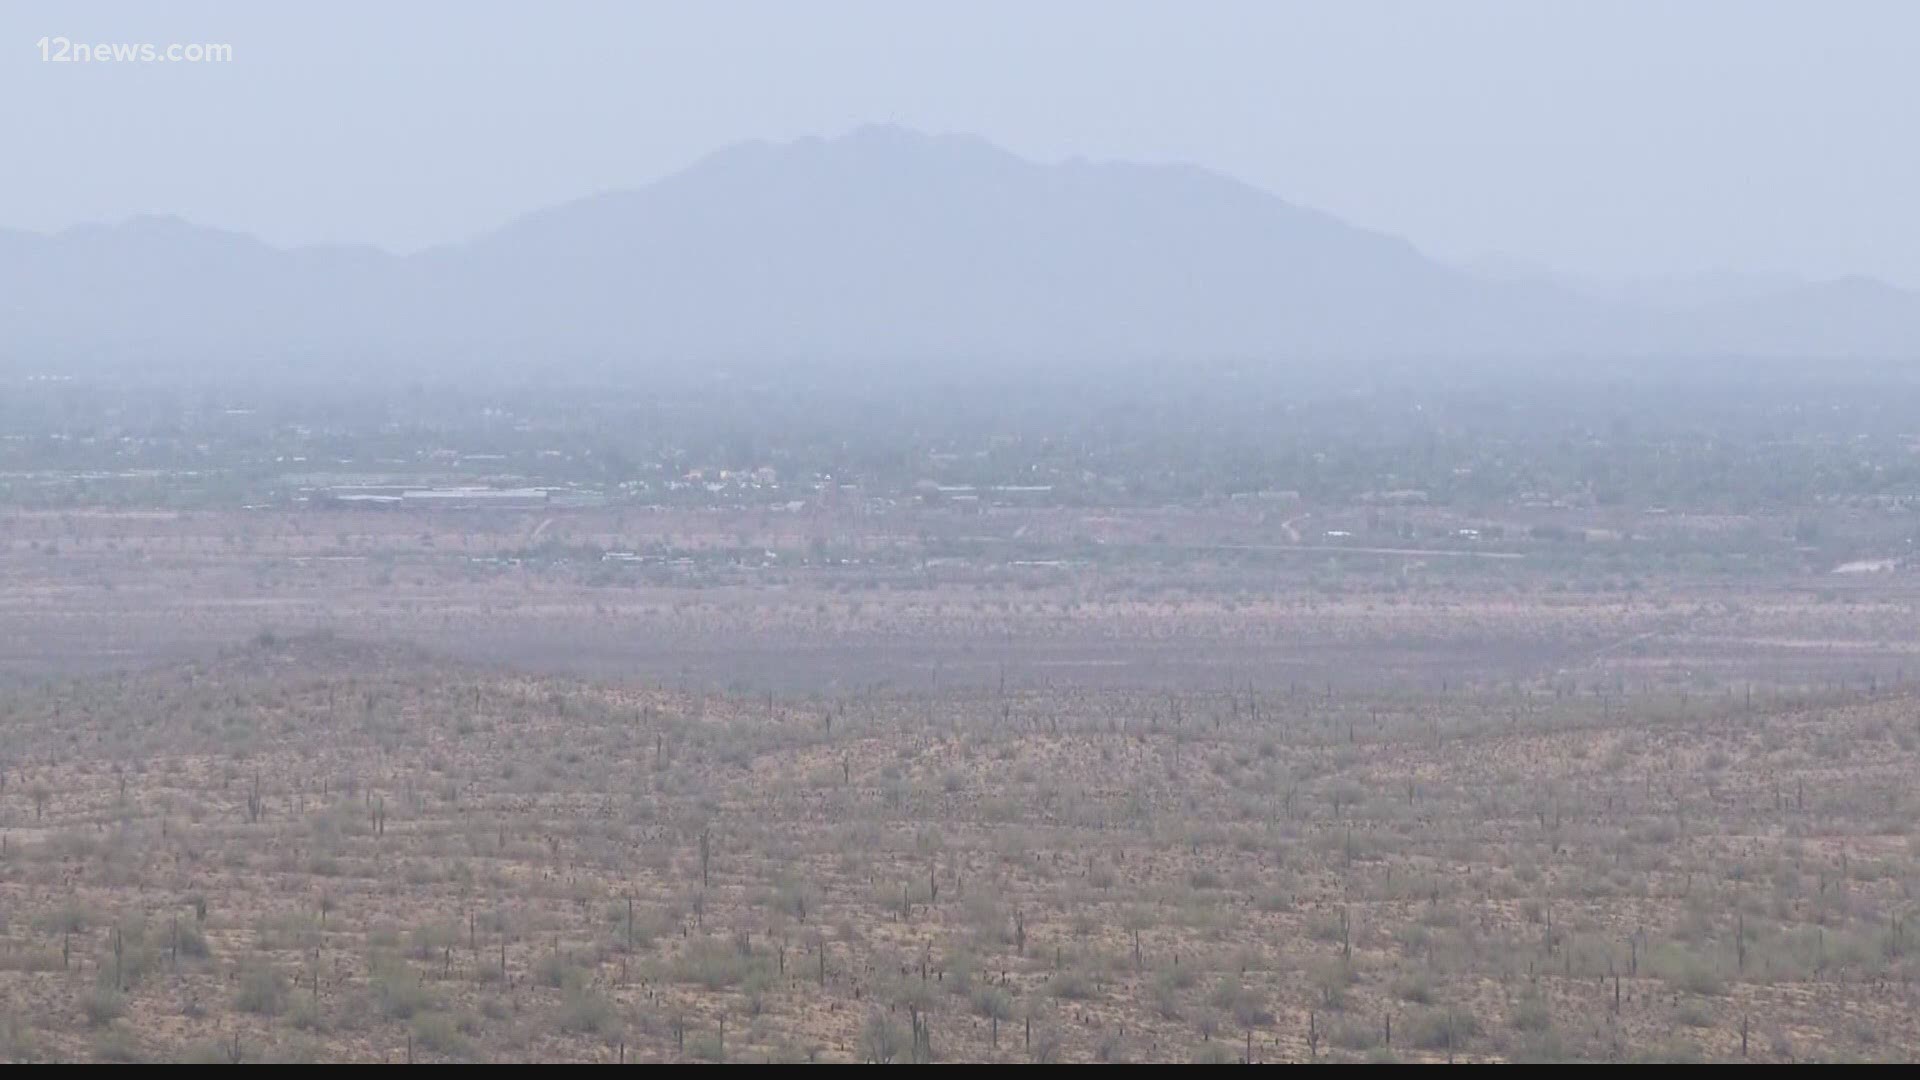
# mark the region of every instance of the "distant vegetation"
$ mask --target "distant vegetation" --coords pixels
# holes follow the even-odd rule
[[[1920,384],[1896,375],[1846,381],[1762,376],[1725,384],[1677,375],[1597,374],[1511,380],[1445,376],[1443,368],[1383,385],[1308,369],[1288,375],[1201,364],[1178,373],[1125,371],[1098,381],[930,383],[905,373],[887,384],[711,379],[585,389],[425,386],[397,395],[380,388],[261,386],[193,391],[111,383],[9,381],[0,402],[0,500],[22,505],[285,505],[315,487],[384,476],[499,485],[542,485],[599,499],[673,505],[777,505],[849,492],[898,500],[1085,506],[1193,504],[1232,498],[1298,499],[1308,505],[1435,506],[1464,512],[1609,506],[1675,512],[1820,514],[1836,506],[1909,511],[1920,501]]]
[[[0,1056],[10,1060],[1133,1061],[1906,1060],[1920,1050],[1911,1001],[1919,738],[1908,688],[1708,696],[1538,690],[1405,696],[1244,687],[1209,693],[868,693],[776,701],[495,676],[324,638],[258,642],[218,660],[127,679],[54,684],[0,699],[9,737],[0,770]]]
[[[1388,390],[1326,370],[1260,378],[1217,367],[1104,384],[847,385],[692,376],[651,387],[145,387],[88,380],[10,382],[0,405],[0,1061],[1054,1061],[1911,1060],[1920,1050],[1912,1005],[1920,731],[1914,724],[1919,390],[1903,381],[1639,379],[1601,372],[1530,381],[1413,377]]]

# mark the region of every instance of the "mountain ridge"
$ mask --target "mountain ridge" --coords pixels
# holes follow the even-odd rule
[[[698,359],[870,364],[928,362],[1093,364],[1120,357],[1330,358],[1639,355],[1853,356],[1900,359],[1920,353],[1920,296],[1868,279],[1825,282],[1670,309],[1521,275],[1480,274],[1434,261],[1405,239],[1357,226],[1199,166],[1023,159],[983,139],[871,124],[837,137],[733,144],[643,187],[604,192],[527,213],[473,238],[403,255],[359,245],[275,247],[249,235],[154,214],[47,234],[0,230],[0,335],[7,360],[272,368],[335,357],[396,370],[467,360],[513,371],[591,363],[631,373]]]

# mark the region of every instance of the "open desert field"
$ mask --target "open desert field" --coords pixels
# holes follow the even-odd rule
[[[1315,686],[1165,690],[954,686],[745,695],[482,669],[396,647],[324,635],[261,639],[201,660],[17,689],[0,702],[0,1055],[12,1060],[1199,1061],[1638,1059],[1895,1060],[1920,1052],[1912,995],[1920,729],[1906,688],[1694,693],[1545,685],[1409,694]]]
[[[169,412],[165,399],[98,388],[5,400],[39,431],[0,444],[0,1061],[1906,1061],[1920,1052],[1912,995],[1920,744],[1920,602],[1903,436],[1843,437],[1853,412],[1783,442],[1772,398],[1747,402],[1748,420],[1597,448],[1559,429],[1496,435],[1398,437],[1396,402],[1355,405],[1366,428],[1328,418],[1305,457],[1277,442],[1271,475],[1321,480],[1302,494],[1200,453],[1191,468],[1090,440],[1064,465],[1053,437],[972,436],[979,449],[927,451],[874,434],[862,474],[793,433],[751,470],[703,464],[698,420],[615,456],[567,399],[525,413],[475,401],[358,401],[345,422],[314,402]],[[1699,461],[1744,437],[1735,498],[1674,471],[1676,439]],[[1828,465],[1839,446],[1876,464],[1842,475]],[[1604,493],[1591,477],[1615,467],[1640,487]]]
[[[1211,690],[1251,681],[1263,691],[1330,682],[1353,689],[1440,690],[1451,685],[1590,684],[1717,691],[1754,681],[1803,686],[1895,684],[1920,675],[1920,583],[1902,561],[1872,573],[1834,572],[1850,555],[1793,555],[1794,565],[1759,569],[1660,552],[1665,535],[1571,545],[1523,539],[1395,548],[1366,535],[1326,544],[1301,535],[1309,516],[1213,509],[1009,509],[965,515],[913,507],[882,514],[831,506],[799,513],[686,509],[330,512],[311,508],[209,511],[0,509],[0,682],[137,669],[156,662],[194,660],[260,633],[335,632],[348,637],[414,642],[451,657],[547,672],[717,690],[846,693],[861,687],[1088,687]],[[1657,527],[1697,543],[1723,524],[1658,520]],[[1429,514],[1443,536],[1478,517]],[[1754,518],[1739,527],[1758,532],[1779,524]]]
[[[1913,1063],[1920,1039],[1920,152],[1896,134],[1920,125],[1920,5],[1397,3],[635,2],[7,3],[24,13],[0,57],[0,1060],[0,1064]]]

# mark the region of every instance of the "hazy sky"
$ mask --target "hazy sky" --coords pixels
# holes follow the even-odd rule
[[[871,120],[979,134],[1027,156],[1198,162],[1458,260],[1491,254],[1605,276],[1725,268],[1871,274],[1920,288],[1920,3],[1728,0],[1551,2],[1123,3],[1112,0],[616,3],[85,3],[3,0],[0,16],[0,224],[41,230],[153,211],[255,232],[275,242],[357,241],[404,250],[467,236],[525,211],[604,189],[640,185],[730,141],[836,133]],[[51,35],[83,42],[230,43],[234,61],[218,64],[42,63],[38,40]]]

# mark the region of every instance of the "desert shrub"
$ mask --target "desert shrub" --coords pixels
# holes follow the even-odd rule
[[[177,927],[177,948],[179,956],[196,959],[204,959],[210,957],[210,946],[207,938],[199,923],[186,923]]]
[[[92,1041],[92,1050],[95,1060],[101,1062],[135,1064],[147,1062],[146,1054],[130,1025],[124,1022],[113,1022],[97,1033]]]
[[[1541,995],[1529,993],[1516,1002],[1508,1018],[1511,1027],[1522,1032],[1537,1033],[1547,1031],[1552,1026],[1552,1016],[1549,1004]]]
[[[1685,993],[1707,996],[1717,996],[1725,992],[1724,978],[1716,965],[1710,960],[1678,947],[1668,947],[1650,951],[1647,962],[1652,971],[1672,988]]]
[[[409,1020],[417,1014],[434,1008],[435,998],[417,975],[400,962],[390,960],[376,964],[369,980],[371,992],[381,1015],[392,1020]]]
[[[122,1017],[126,1010],[126,999],[117,989],[109,985],[99,985],[81,994],[80,1007],[88,1024],[95,1027],[102,1027]]]
[[[51,910],[36,915],[33,921],[34,928],[42,933],[53,935],[68,933],[75,934],[83,933],[95,920],[94,914],[86,905],[70,900]]]
[[[1332,1045],[1344,1049],[1356,1051],[1369,1051],[1381,1046],[1384,1038],[1384,1024],[1360,1019],[1350,1019],[1337,1024],[1330,1033],[1329,1040]]]
[[[750,973],[766,965],[765,958],[740,948],[735,942],[715,937],[690,939],[674,962],[673,975],[677,981],[697,984],[711,990],[727,988],[741,983]]]
[[[599,991],[583,985],[572,985],[564,993],[559,1015],[560,1027],[567,1032],[608,1036],[613,1034],[617,1026],[615,1009],[612,1001]]]
[[[1405,1002],[1424,1005],[1433,1003],[1435,999],[1435,990],[1430,980],[1424,974],[1416,973],[1405,976],[1393,984],[1393,995]]]
[[[1271,1011],[1267,1008],[1263,995],[1256,990],[1245,985],[1236,978],[1229,977],[1221,980],[1216,986],[1210,998],[1212,1005],[1231,1016],[1236,1027],[1244,1029],[1270,1026],[1274,1019]]]
[[[318,1003],[310,997],[296,996],[287,1012],[287,1023],[296,1030],[324,1034],[330,1029],[327,1020]]]
[[[429,1052],[449,1057],[468,1057],[472,1055],[473,1044],[454,1015],[443,1012],[428,1011],[417,1014],[413,1019],[411,1028],[414,1041],[420,1047]]]
[[[241,973],[235,1001],[236,1007],[245,1012],[268,1016],[277,1016],[286,1008],[288,995],[287,979],[275,968],[265,964],[258,964],[249,967]]]
[[[410,953],[416,959],[430,961],[440,959],[445,949],[460,944],[463,939],[462,927],[449,923],[432,923],[415,928],[410,935]]]
[[[1048,993],[1060,999],[1074,1001],[1083,1001],[1092,999],[1097,992],[1092,979],[1085,973],[1074,971],[1061,971],[1050,977],[1047,986]]]
[[[1407,1044],[1420,1049],[1435,1051],[1451,1048],[1461,1050],[1479,1031],[1477,1020],[1469,1011],[1457,1009],[1429,1009],[1409,1014],[1396,1033]]]
[[[861,1032],[860,1046],[863,1059],[869,1063],[884,1064],[893,1062],[897,1057],[907,1051],[911,1042],[911,1034],[896,1020],[884,1013],[876,1013],[869,1017]]]
[[[16,1014],[11,1007],[0,1008],[0,1059],[16,1063],[31,1062],[38,1058],[39,1046],[35,1031],[24,1018]]]
[[[804,885],[789,882],[781,885],[775,894],[774,903],[775,908],[782,913],[804,923],[809,913],[817,909],[817,901],[812,890]]]
[[[1680,1003],[1675,1013],[1675,1022],[1683,1027],[1706,1028],[1713,1026],[1713,1019],[1711,1012],[1703,1002],[1698,1000],[1688,1000]]]
[[[562,988],[573,982],[583,982],[586,977],[585,969],[576,963],[570,955],[560,951],[554,951],[542,955],[534,964],[533,973],[535,979],[543,985],[553,988]]]
[[[1206,1041],[1196,1051],[1192,1060],[1194,1064],[1209,1065],[1218,1065],[1235,1064],[1239,1060],[1232,1051],[1220,1042]]]
[[[1311,978],[1324,1006],[1330,1009],[1338,1009],[1344,1007],[1347,992],[1353,982],[1353,972],[1350,966],[1341,961],[1331,961],[1319,965],[1313,970]]]
[[[725,1045],[723,1036],[718,1030],[701,1032],[688,1038],[686,1042],[686,1053],[695,1060],[719,1063],[725,1061]]]
[[[1049,1064],[1058,1061],[1062,1048],[1062,1043],[1058,1034],[1050,1029],[1036,1031],[1028,1051],[1031,1060],[1038,1064]]]
[[[317,920],[314,916],[301,912],[287,912],[263,918],[256,926],[256,941],[259,948],[270,951],[296,950],[305,951],[318,946],[322,940]]]

